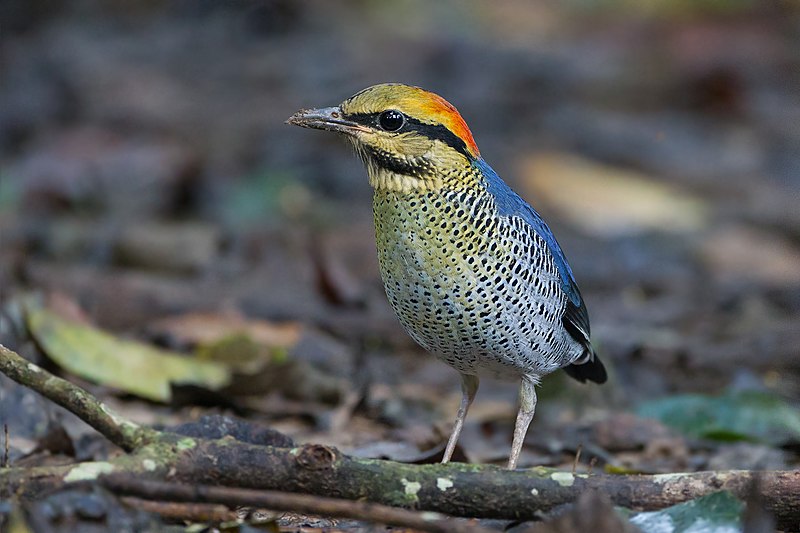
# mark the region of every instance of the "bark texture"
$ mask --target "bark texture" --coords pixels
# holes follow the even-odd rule
[[[65,466],[33,468],[8,468],[0,471],[0,499],[15,496],[32,497],[67,483],[133,476],[140,480],[279,491],[370,502],[395,507],[436,512],[454,516],[526,520],[539,513],[577,500],[582,493],[596,492],[607,496],[614,504],[637,510],[655,510],[725,489],[744,500],[756,489],[766,508],[776,516],[779,529],[798,530],[800,522],[800,471],[729,471],[641,475],[574,474],[544,468],[510,471],[493,466],[460,464],[411,465],[389,461],[351,458],[330,447],[312,444],[291,448],[255,445],[228,438],[206,440],[142,428],[109,412],[102,403],[75,385],[55,377],[0,345],[0,370],[14,380],[34,389],[73,412],[129,453],[105,462],[88,462]]]

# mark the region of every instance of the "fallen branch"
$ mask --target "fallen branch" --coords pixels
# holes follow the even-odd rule
[[[214,486],[180,484],[139,479],[128,476],[112,475],[101,477],[100,483],[115,493],[137,496],[141,498],[178,502],[220,503],[232,507],[247,506],[279,511],[286,511],[319,516],[358,519],[381,524],[413,528],[434,533],[490,533],[488,529],[437,513],[429,512],[418,512],[361,501],[353,501],[301,494]]]
[[[93,426],[111,440],[132,447],[132,453],[104,462],[28,469],[12,468],[0,471],[0,499],[18,491],[33,497],[45,487],[51,488],[73,481],[96,479],[108,474],[126,475],[153,481],[179,481],[184,483],[294,492],[438,512],[455,516],[513,519],[532,519],[538,512],[576,501],[579,495],[588,491],[598,491],[609,497],[613,503],[635,510],[655,510],[724,489],[745,500],[756,479],[765,506],[776,516],[780,528],[795,529],[800,521],[800,471],[728,471],[629,476],[575,474],[539,468],[509,472],[490,465],[446,464],[416,466],[388,461],[351,458],[330,447],[310,444],[293,449],[254,445],[227,438],[208,440],[142,429],[106,412],[101,403],[79,388],[70,384],[70,394],[57,394],[50,390],[53,385],[63,388],[64,380],[54,378],[41,369],[25,372],[16,367],[30,364],[9,350],[0,347],[0,371],[51,398],[60,398],[60,404],[85,419],[103,420]],[[133,435],[120,440],[127,430]]]
[[[153,513],[170,520],[179,520],[200,523],[210,523],[231,522],[239,519],[236,511],[230,509],[225,505],[188,502],[168,502],[154,501],[144,498],[129,496],[123,496],[120,500],[124,505],[150,513]]]
[[[83,389],[64,379],[54,376],[37,365],[24,359],[13,351],[0,344],[0,371],[13,380],[36,391],[55,403],[70,411],[122,449],[129,452],[141,447],[148,439],[156,437],[158,432],[147,428],[143,428],[132,422],[122,419],[96,398]]]

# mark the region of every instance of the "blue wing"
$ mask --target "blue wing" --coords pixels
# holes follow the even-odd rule
[[[606,381],[606,372],[602,363],[593,350],[590,340],[590,329],[588,312],[579,290],[573,274],[564,254],[550,229],[538,213],[506,184],[486,162],[481,159],[473,162],[485,178],[487,190],[492,194],[500,214],[506,216],[517,216],[526,221],[545,241],[556,265],[561,281],[561,287],[568,299],[562,323],[570,335],[585,348],[583,355],[572,364],[565,366],[564,370],[572,377],[582,382],[590,380],[600,384]]]
[[[527,222],[545,241],[556,265],[561,279],[561,287],[573,305],[579,308],[584,307],[583,301],[576,283],[571,269],[564,254],[550,229],[538,213],[506,184],[486,162],[481,159],[474,163],[485,177],[487,189],[493,196],[500,214],[507,216],[518,216]],[[585,319],[586,325],[588,335],[588,319]]]

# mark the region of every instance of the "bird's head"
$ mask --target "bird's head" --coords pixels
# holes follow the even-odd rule
[[[415,189],[433,189],[442,187],[445,182],[467,178],[467,173],[459,171],[468,168],[481,156],[467,125],[455,107],[438,95],[419,88],[401,84],[380,84],[362,90],[335,107],[301,110],[288,119],[287,123],[305,127],[332,131],[343,134],[352,142],[367,168],[371,184],[375,187],[404,191]]]

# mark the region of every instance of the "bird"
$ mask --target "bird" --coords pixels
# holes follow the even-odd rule
[[[552,231],[535,209],[509,187],[484,160],[468,126],[455,107],[439,95],[418,87],[394,82],[369,86],[333,107],[302,109],[285,121],[293,125],[339,133],[350,141],[364,164],[373,193],[373,211],[379,267],[387,298],[404,329],[419,345],[458,371],[461,379],[461,402],[441,462],[450,462],[469,409],[477,393],[481,375],[509,381],[520,380],[519,403],[507,469],[516,469],[528,428],[534,416],[537,398],[535,389],[542,377],[559,369],[581,382],[605,383],[608,375],[591,342],[588,311],[570,266]]]

